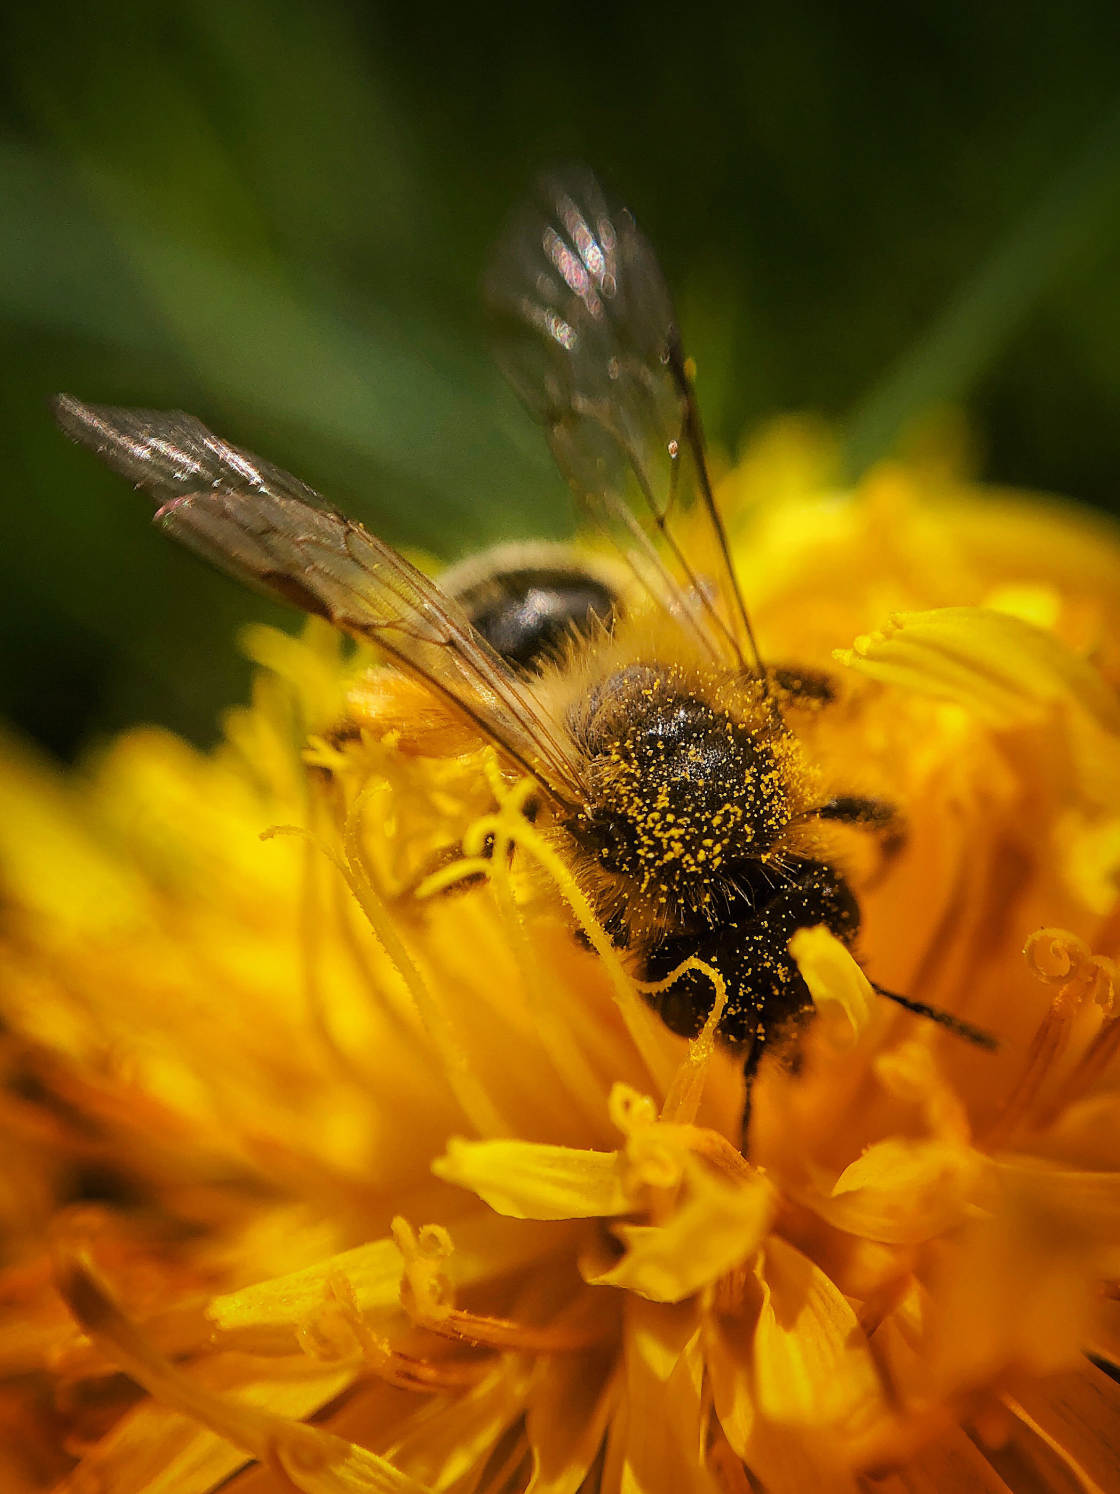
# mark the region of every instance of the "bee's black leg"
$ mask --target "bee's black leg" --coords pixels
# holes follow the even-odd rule
[[[885,800],[853,795],[842,795],[829,800],[814,811],[815,818],[866,829],[879,835],[884,855],[890,859],[904,847],[906,839],[905,827],[897,808]]]
[[[819,707],[831,704],[836,698],[835,681],[826,671],[808,667],[795,665],[790,666],[778,665],[767,670],[770,679],[784,695],[797,702]]]
[[[396,901],[403,904],[413,901],[417,890],[429,877],[460,860],[464,855],[462,843],[458,842],[448,846],[436,853],[419,873],[397,894]],[[461,878],[444,889],[438,896],[453,895],[479,885],[485,880],[485,873],[475,872]],[[522,811],[525,818],[530,824],[534,823],[540,812],[540,800],[534,795],[526,801]],[[484,838],[480,853],[481,859],[487,860],[492,858],[495,845],[493,834]],[[507,848],[506,861],[512,867],[517,848],[516,843],[511,840]]]
[[[871,828],[887,828],[897,823],[898,813],[894,806],[885,801],[867,797],[846,795],[833,798],[817,809],[815,814],[820,818],[867,826]]]
[[[745,1158],[748,1153],[749,1130],[754,1079],[765,1048],[764,1041],[756,1040],[746,1052],[742,1068],[744,1084],[743,1107],[741,1121],[740,1149]]]
[[[802,1057],[796,1038],[812,1010],[808,1003],[774,1035],[762,1030],[744,1054],[742,1069],[744,1084],[744,1094],[741,1124],[741,1152],[747,1157],[749,1128],[754,1082],[762,1060],[768,1054],[777,1050],[780,1055],[776,1060],[788,1074],[795,1075],[801,1071]]]
[[[871,981],[872,989],[878,994],[914,1014],[937,1023],[955,1035],[983,1049],[994,1052],[999,1046],[999,1040],[995,1035],[951,1013],[901,995]]]

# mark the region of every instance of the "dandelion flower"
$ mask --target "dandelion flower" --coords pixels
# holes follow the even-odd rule
[[[821,493],[820,451],[801,426],[781,426],[724,479],[736,556],[768,657],[837,672],[845,692],[807,731],[806,750],[852,787],[896,803],[908,834],[888,859],[851,831],[836,846],[864,909],[858,961],[824,929],[801,930],[791,948],[818,1008],[793,1060],[765,1062],[753,1082],[746,1138],[741,1065],[705,1030],[690,1043],[663,1028],[601,928],[560,847],[531,821],[528,786],[446,725],[413,684],[350,656],[319,622],[297,639],[255,628],[246,641],[260,668],[251,705],[228,715],[223,745],[204,754],[155,729],[131,732],[66,779],[9,743],[0,784],[3,895],[2,1486],[120,1494],[408,1491],[957,1491],[1115,1490],[1120,1462],[1120,1024],[1117,1013],[1120,890],[1120,544],[1112,530],[1071,510],[916,470],[880,468],[855,493]],[[996,1034],[995,1054],[875,997],[874,981]]]

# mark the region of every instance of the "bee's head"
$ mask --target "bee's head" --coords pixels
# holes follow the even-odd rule
[[[742,719],[677,666],[638,664],[620,668],[591,690],[572,713],[570,725],[586,758],[588,791],[584,809],[569,828],[605,872],[622,877],[656,905],[660,914],[684,906],[718,915],[720,882],[735,878],[737,865],[765,857],[790,820],[787,774],[781,752],[755,722]]]

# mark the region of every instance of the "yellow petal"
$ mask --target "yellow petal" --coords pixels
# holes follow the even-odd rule
[[[837,659],[869,676],[917,692],[954,701],[991,724],[1002,727],[1020,725],[1038,719],[1039,708],[1057,702],[1076,703],[1107,731],[1120,734],[1120,706],[1099,673],[1052,634],[1007,613],[984,608],[958,607],[933,611],[896,614],[883,631],[857,639],[853,649],[837,651]]]
[[[727,1187],[695,1163],[688,1168],[684,1199],[665,1222],[655,1225],[616,1225],[613,1232],[626,1249],[621,1261],[604,1268],[586,1260],[581,1268],[586,1280],[595,1284],[622,1287],[656,1302],[678,1303],[753,1255],[774,1217],[777,1194],[761,1175]]]
[[[393,1309],[398,1305],[401,1274],[401,1254],[392,1239],[383,1239],[331,1257],[329,1261],[211,1299],[205,1313],[218,1335],[238,1335],[238,1347],[252,1346],[259,1352],[267,1352],[270,1345],[282,1352],[295,1346],[295,1336],[322,1306],[332,1271],[346,1277],[363,1312]]]
[[[183,1494],[184,1490],[216,1488],[248,1461],[250,1453],[192,1415],[147,1399],[122,1418],[85,1458],[83,1472],[93,1488],[140,1494]],[[300,1419],[312,1415],[349,1385],[353,1378],[353,1369],[325,1371],[307,1361],[280,1360],[250,1368],[244,1360],[234,1367],[227,1360],[204,1364],[191,1374],[198,1384],[215,1394],[234,1394],[238,1402],[253,1408],[264,1407],[282,1417]]]
[[[857,1494],[857,1483],[839,1458],[837,1443],[818,1426],[814,1435],[807,1435],[804,1427],[779,1425],[762,1418],[755,1382],[754,1333],[763,1294],[754,1274],[745,1285],[745,1299],[734,1315],[709,1321],[705,1338],[706,1363],[716,1412],[723,1432],[735,1453],[746,1463],[755,1479],[770,1494],[803,1494],[810,1490],[827,1490],[829,1494]]]
[[[614,1216],[625,1212],[633,1205],[623,1185],[621,1158],[617,1152],[602,1152],[511,1140],[473,1142],[452,1138],[444,1157],[433,1162],[433,1171],[444,1180],[473,1191],[498,1213],[520,1219],[555,1220]]]
[[[867,1486],[856,1480],[824,1437],[806,1438],[801,1428],[779,1425],[760,1419],[756,1424],[747,1452],[748,1465],[767,1494],[847,1494],[863,1494]]]
[[[6,901],[49,918],[48,936],[57,939],[75,929],[109,929],[134,923],[148,908],[151,890],[102,845],[97,825],[90,815],[86,796],[64,781],[45,762],[6,736],[0,736],[0,860],[4,868]]]
[[[978,1447],[962,1430],[955,1428],[943,1436],[923,1444],[915,1457],[883,1478],[876,1478],[872,1486],[877,1494],[1010,1494],[1010,1489]]]
[[[731,1447],[740,1458],[746,1460],[757,1417],[757,1407],[751,1373],[750,1335],[745,1325],[748,1315],[744,1312],[727,1321],[712,1317],[706,1322],[705,1343],[706,1366],[712,1387],[714,1406],[723,1431]]]
[[[819,1428],[841,1427],[850,1432],[859,1431],[882,1412],[882,1390],[868,1346],[851,1306],[825,1273],[792,1246],[776,1236],[768,1239],[759,1276],[764,1295],[754,1343],[754,1377],[760,1415],[776,1423]]]
[[[382,1239],[333,1256],[310,1267],[213,1298],[204,1310],[214,1332],[213,1343],[222,1348],[251,1348],[259,1352],[288,1353],[302,1343],[302,1335],[337,1294],[333,1283],[341,1279],[357,1313],[375,1318],[398,1310],[402,1272],[402,1256],[395,1239]],[[444,1265],[454,1290],[507,1274],[557,1248],[556,1230],[532,1223],[500,1224],[491,1213],[480,1211],[454,1221],[452,1254]]]
[[[1093,1095],[1070,1104],[1047,1132],[1032,1140],[1032,1149],[1052,1160],[1064,1162],[1068,1165],[1120,1173],[1120,1093],[1112,1092]]]
[[[1115,693],[1096,668],[1054,635],[1006,613],[984,608],[948,608],[933,612],[898,614],[882,632],[858,639],[853,649],[836,653],[837,658],[865,674],[901,688],[955,703],[975,718],[999,730],[1057,732],[1060,740],[1043,748],[1048,784],[1068,798],[1074,792],[1084,805],[1112,812],[1120,798],[1120,710]]]
[[[1097,1244],[1108,1249],[1114,1261],[1120,1262],[1120,1172],[1076,1170],[1053,1166],[1029,1157],[1001,1157],[997,1163],[1000,1181],[1021,1197],[1028,1197],[1039,1219],[1035,1230],[1042,1231],[1043,1222],[1069,1243]]]
[[[1061,1174],[1022,1158],[1009,1165],[1003,1160],[992,1176],[997,1183],[984,1211],[977,1211],[956,1235],[932,1252],[928,1277],[930,1304],[927,1358],[940,1394],[988,1380],[1015,1370],[1039,1376],[1065,1370],[1080,1360],[1082,1346],[1091,1335],[1101,1265],[1116,1255],[1115,1178],[1105,1175]]]

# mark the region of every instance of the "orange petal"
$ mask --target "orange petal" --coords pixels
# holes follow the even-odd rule
[[[580,1489],[602,1441],[617,1401],[618,1386],[615,1372],[618,1358],[617,1346],[611,1344],[584,1355],[555,1355],[540,1360],[528,1395],[526,1432],[533,1458],[533,1474],[527,1494],[575,1494]]]
[[[118,1365],[156,1399],[205,1425],[250,1456],[278,1468],[302,1494],[427,1494],[423,1486],[364,1449],[331,1434],[215,1392],[188,1377],[152,1350],[100,1285],[88,1266],[76,1254],[60,1263],[59,1288],[85,1331],[99,1343]]]
[[[655,1494],[720,1494],[720,1486],[705,1460],[705,1424],[707,1417],[703,1391],[704,1370],[699,1313],[695,1306],[665,1307],[630,1298],[626,1303],[623,1399],[620,1410],[611,1424],[602,1488]]]
[[[405,1433],[387,1449],[388,1456],[414,1479],[442,1490],[454,1488],[457,1480],[470,1480],[470,1475],[482,1467],[497,1443],[521,1416],[524,1406],[526,1370],[513,1360],[499,1366],[485,1380],[464,1395],[431,1401],[412,1418]]]
[[[1117,1488],[1120,1465],[1120,1387],[1109,1377],[1087,1362],[1076,1371],[1017,1387],[1015,1393],[1004,1398],[1014,1414],[1060,1457],[1082,1487],[1107,1493]]]

